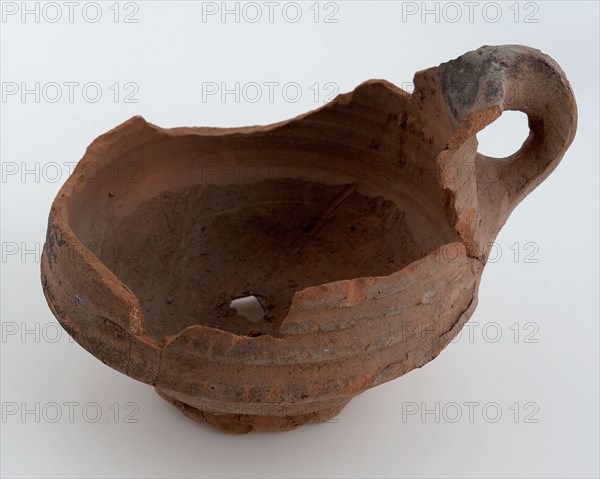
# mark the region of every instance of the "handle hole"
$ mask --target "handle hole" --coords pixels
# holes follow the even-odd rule
[[[504,158],[509,156],[518,151],[529,135],[528,117],[525,113],[518,111],[504,111],[500,117],[481,131],[477,133],[478,147],[478,152],[483,155],[495,158]]]

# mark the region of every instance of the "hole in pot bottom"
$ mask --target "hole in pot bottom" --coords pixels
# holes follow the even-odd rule
[[[237,314],[253,322],[257,322],[265,318],[265,312],[257,298],[253,295],[233,299],[230,304],[230,308],[236,309]]]
[[[101,247],[101,259],[138,297],[143,308],[147,333],[156,340],[175,334],[192,325],[202,324],[243,335],[257,336],[267,334],[276,336],[291,304],[294,293],[305,288],[338,280],[391,274],[427,253],[413,239],[402,208],[390,200],[358,194],[355,184],[335,185],[287,179],[273,179],[252,184],[196,186],[163,193],[141,204],[115,227],[110,228],[110,235]],[[264,314],[258,321],[240,314],[231,305],[231,299],[252,295],[257,289]]]

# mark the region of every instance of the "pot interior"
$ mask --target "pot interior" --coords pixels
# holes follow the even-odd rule
[[[306,120],[275,130],[227,137],[191,134],[162,135],[118,156],[119,171],[138,172],[134,182],[112,175],[87,183],[70,199],[69,224],[78,237],[138,298],[142,306],[147,334],[157,341],[200,323],[245,336],[278,335],[295,293],[311,286],[361,277],[390,275],[448,242],[458,241],[447,208],[448,199],[437,183],[430,141],[422,138],[423,127],[405,120],[382,139],[374,142],[366,125],[366,137],[355,135],[356,112],[344,116],[339,115],[324,129],[320,120]],[[264,312],[257,320],[239,315],[231,301],[254,295]],[[387,126],[389,114],[370,109],[360,114],[376,116],[377,121]],[[372,119],[372,127],[380,133],[380,125]]]
[[[141,204],[120,222],[102,247],[102,260],[138,297],[144,309],[146,328],[149,335],[157,339],[177,333],[185,327],[200,323],[244,335],[277,334],[278,326],[285,316],[295,292],[319,284],[365,276],[378,276],[391,274],[426,254],[421,245],[414,239],[401,206],[380,196],[367,196],[358,192],[355,184],[323,184],[292,179],[274,179],[239,185],[196,185],[173,191],[165,191]],[[240,315],[231,306],[232,300],[254,295],[264,310],[264,318],[255,322]]]

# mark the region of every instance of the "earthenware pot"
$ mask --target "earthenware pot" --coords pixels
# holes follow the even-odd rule
[[[51,209],[41,268],[44,293],[55,316],[79,344],[112,368],[155,387],[159,394],[194,419],[235,434],[256,430],[279,431],[332,418],[357,394],[420,367],[437,356],[461,329],[476,307],[478,286],[493,240],[515,206],[555,169],[576,133],[576,103],[562,69],[548,56],[527,46],[487,46],[415,75],[412,95],[383,80],[370,80],[313,112],[274,125],[237,128],[159,128],[136,116],[95,140],[57,195]],[[520,149],[508,158],[489,158],[478,153],[476,134],[506,110],[521,110],[529,117],[530,134]],[[233,299],[254,295],[265,311],[259,322],[243,317],[230,305]]]

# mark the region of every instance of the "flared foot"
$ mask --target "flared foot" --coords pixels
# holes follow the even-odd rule
[[[157,393],[164,399],[180,409],[184,415],[196,421],[213,427],[225,433],[236,434],[246,434],[253,431],[268,431],[273,432],[291,430],[306,424],[326,422],[331,420],[340,413],[349,400],[341,402],[304,413],[297,409],[293,409],[300,414],[279,415],[274,411],[270,414],[243,414],[219,412],[212,410],[202,410],[187,404],[174,398],[157,388]]]

